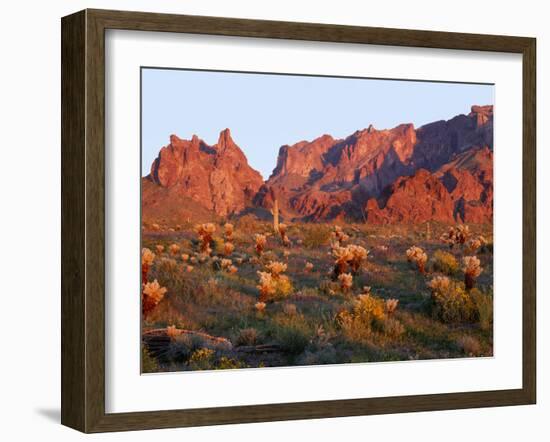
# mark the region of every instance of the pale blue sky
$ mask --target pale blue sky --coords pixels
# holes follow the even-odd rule
[[[391,128],[399,124],[411,122],[417,127],[433,121],[451,118],[457,114],[468,113],[472,104],[493,104],[493,85],[486,85],[302,76],[217,72],[142,68],[142,174],[146,176],[161,147],[167,145],[171,134],[187,139],[196,134],[211,146],[217,142],[220,131],[227,127],[231,129],[232,137],[245,153],[251,166],[257,170],[267,179],[275,166],[278,150],[281,145],[314,139],[323,134],[329,134],[336,138],[343,138],[372,124],[376,129]]]

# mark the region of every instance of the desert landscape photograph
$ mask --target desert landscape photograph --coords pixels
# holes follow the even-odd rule
[[[152,68],[141,68],[141,305],[142,373],[391,362],[493,356],[493,147],[494,85],[482,84]]]

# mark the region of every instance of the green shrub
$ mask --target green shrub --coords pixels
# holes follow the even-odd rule
[[[475,288],[470,291],[470,295],[474,302],[477,310],[477,314],[480,327],[483,330],[487,330],[493,327],[493,294],[491,290],[486,293],[484,293],[479,290]]]
[[[145,345],[142,345],[142,372],[145,373],[154,373],[159,371],[159,365],[156,359],[150,355]]]
[[[216,364],[216,365],[215,369],[219,370],[228,369],[232,369],[245,368],[248,366],[247,365],[240,361],[236,359],[230,358],[225,356],[221,356],[223,357],[220,357]]]
[[[445,274],[451,276],[457,273],[459,269],[459,264],[454,255],[448,252],[441,250],[436,250],[433,255],[433,271],[440,272]]]
[[[330,228],[326,225],[319,225],[311,224],[313,225],[304,226],[302,230],[304,235],[303,239],[303,243],[304,247],[311,248],[318,248],[327,245],[329,241],[330,237]]]
[[[303,317],[297,315],[292,317],[285,317],[277,321],[277,326],[274,332],[276,341],[280,344],[283,351],[292,355],[297,355],[301,353],[306,349],[310,342],[312,333],[311,332],[304,321]]]

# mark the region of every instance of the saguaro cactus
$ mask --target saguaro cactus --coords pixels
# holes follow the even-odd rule
[[[274,191],[271,187],[270,191],[270,195],[273,202],[273,206],[271,212],[273,216],[273,227],[276,234],[279,234],[279,208],[277,196],[276,196]]]

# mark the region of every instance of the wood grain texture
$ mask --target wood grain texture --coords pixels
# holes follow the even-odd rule
[[[527,404],[534,404],[536,396],[535,305],[536,281],[536,161],[535,40],[530,38],[344,26],[114,11],[86,10],[62,19],[62,349],[62,423],[85,432],[113,431],[347,416]],[[491,391],[345,400],[113,414],[105,413],[105,151],[105,71],[104,34],[106,29],[119,29],[333,42],[519,53],[523,55],[523,223],[523,388],[514,390]]]

